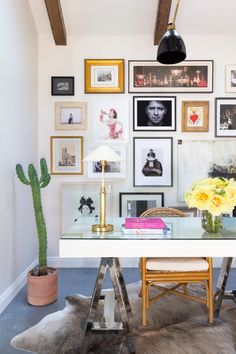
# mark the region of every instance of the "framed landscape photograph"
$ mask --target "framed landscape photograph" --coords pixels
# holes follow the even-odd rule
[[[98,222],[100,214],[100,198],[99,191],[100,193],[101,183],[88,182],[84,183],[61,183],[61,201],[60,205],[61,213],[60,221],[61,219],[61,232],[64,233],[72,226],[74,222],[78,221],[82,218],[87,217],[91,217],[91,224]],[[111,183],[106,184],[107,197],[106,198],[106,216],[109,217],[112,215],[112,209],[111,197],[112,193],[111,189],[112,187]]]
[[[74,77],[70,76],[63,76],[65,77],[59,76],[61,77],[57,76],[58,77],[53,76],[52,78],[51,76],[51,95],[54,96],[69,96],[74,95]]]
[[[173,138],[169,137],[137,137],[133,139],[133,149],[134,157],[133,161],[134,181],[133,185],[136,186],[150,187],[165,186],[173,186]]]
[[[97,143],[106,143],[104,144],[113,143],[127,143],[129,136],[129,104],[128,100],[118,100],[115,99],[111,100],[100,100],[94,102],[94,121],[93,125],[94,133],[94,141]]]
[[[133,96],[133,131],[176,131],[176,97],[171,96]]]
[[[129,60],[129,93],[163,93],[167,92],[186,93],[208,93],[213,92],[213,60],[202,60],[185,61],[178,64],[170,65],[163,65],[156,61],[149,61],[139,60],[140,61]]]
[[[208,132],[209,130],[209,101],[182,101],[182,132]]]
[[[145,211],[151,208],[156,208],[165,206],[164,205],[164,193],[139,193],[133,192],[129,193],[124,192],[120,192],[119,195],[119,216],[122,217],[138,217]]]
[[[236,92],[236,65],[226,65],[225,68],[225,91],[228,92]]]
[[[106,179],[121,178],[126,178],[126,146],[117,146],[117,145],[112,149],[121,157],[121,161],[110,162],[108,161],[106,166],[105,169],[105,177]],[[88,161],[88,177],[91,178],[97,178],[101,179],[101,174],[102,170],[100,161]],[[89,148],[88,150],[88,154],[89,154],[95,149],[93,148]]]
[[[83,130],[87,129],[87,103],[85,102],[56,102],[55,105],[55,126],[56,130]]]
[[[85,69],[85,93],[124,93],[124,59],[85,59],[84,63]]]
[[[50,154],[51,170],[51,174],[58,175],[83,175],[83,136],[51,136],[50,143]]]
[[[215,98],[215,136],[218,137],[228,137],[235,138],[236,136],[236,98]]]

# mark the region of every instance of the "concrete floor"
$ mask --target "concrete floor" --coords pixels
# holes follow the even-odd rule
[[[97,270],[94,268],[61,268],[59,271],[59,281],[58,298],[56,302],[50,305],[42,307],[36,307],[32,306],[27,303],[27,287],[25,286],[3,312],[0,316],[0,354],[7,354],[28,353],[28,352],[12,348],[9,343],[11,338],[17,334],[34,325],[42,319],[45,315],[62,309],[66,306],[64,300],[67,295],[78,294],[78,293],[89,296],[91,295],[97,274]],[[124,268],[123,273],[126,284],[140,280],[140,274],[138,268]],[[236,289],[236,269],[232,269],[229,277],[227,289]],[[106,276],[103,287],[106,288],[112,287],[109,276]],[[219,269],[214,269],[214,287],[215,287],[219,272]]]

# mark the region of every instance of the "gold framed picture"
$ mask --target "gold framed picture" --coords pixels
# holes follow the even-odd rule
[[[182,132],[208,132],[209,128],[209,101],[182,101]]]
[[[124,93],[124,59],[85,59],[84,63],[85,73],[85,93]]]
[[[83,130],[87,129],[87,103],[85,102],[56,102],[55,105],[55,129],[58,130]]]

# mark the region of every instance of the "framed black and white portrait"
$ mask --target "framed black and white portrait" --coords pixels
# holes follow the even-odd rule
[[[235,138],[236,136],[236,99],[234,98],[230,98],[226,97],[228,98],[216,98],[215,101],[215,136],[218,137],[230,137]]]
[[[159,186],[173,186],[173,180],[173,138],[169,137],[150,137],[146,138],[142,137],[137,137],[133,139],[133,149],[134,157],[133,161],[134,179],[133,186],[144,186],[148,187],[150,186],[154,187]]]
[[[176,97],[170,96],[164,96],[166,97],[158,96],[134,96],[133,99],[133,131],[176,131]]]
[[[126,192],[120,192],[119,195],[119,216],[122,217],[138,217],[145,211],[151,208],[156,208],[165,206],[164,205],[164,194],[163,192],[159,193],[149,192],[151,193],[144,193],[130,192],[132,193]]]

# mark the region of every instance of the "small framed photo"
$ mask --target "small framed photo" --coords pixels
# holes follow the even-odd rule
[[[87,182],[85,183],[62,183],[61,186],[60,211],[61,217],[60,216],[61,224],[61,232],[64,233],[73,225],[73,223],[85,217],[91,217],[91,224],[95,222],[96,219],[99,219],[100,213],[100,193],[101,183]],[[112,187],[111,183],[106,184],[106,190],[107,194],[106,201],[106,214],[107,218],[111,217],[112,213],[112,202],[111,204]]]
[[[192,207],[193,208],[189,208],[186,206],[170,206],[170,208],[173,208],[181,211],[188,217],[200,217],[200,210],[196,208]]]
[[[165,206],[164,205],[164,193],[129,193],[125,193],[121,192],[123,193],[119,193],[119,216],[122,217],[138,217],[145,211],[151,208],[156,208]]]
[[[51,169],[51,174],[58,175],[83,175],[83,136],[51,136],[50,145]]]
[[[121,161],[109,162],[107,162],[107,164],[105,168],[105,178],[107,179],[111,179],[126,178],[126,146],[117,146],[117,145],[112,149],[121,157]],[[89,161],[88,164],[88,177],[91,178],[101,178],[101,174],[102,170],[100,161]],[[94,148],[89,148],[88,150],[88,154],[94,150]]]
[[[152,187],[161,186],[173,186],[173,138],[169,137],[150,137],[146,138],[140,137],[136,137],[133,141],[133,149],[134,157],[133,161],[134,179],[134,186]]]
[[[124,93],[124,59],[85,59],[84,63],[85,67],[85,93]]]
[[[56,130],[83,130],[87,129],[87,103],[85,102],[56,102],[55,105],[55,126]]]
[[[225,91],[228,92],[236,92],[236,65],[226,65],[225,68]]]
[[[127,143],[129,136],[129,104],[128,100],[103,100],[99,101],[94,101],[94,125],[93,123],[94,130],[94,141],[97,143],[119,143]]]
[[[153,60],[148,61],[138,60],[139,61],[129,60],[129,93],[164,93],[168,92],[173,93],[173,92],[180,93],[206,93],[213,92],[213,60],[198,60],[186,61],[173,65],[165,65]]]
[[[140,96],[133,96],[133,131],[176,131],[176,97],[149,96],[144,97]]]
[[[61,77],[56,76],[58,77],[53,76],[55,77],[51,77],[51,95],[54,96],[73,96],[74,94],[74,77],[71,76]]]
[[[229,137],[235,138],[236,136],[236,98],[216,98],[215,101],[215,136],[218,137]]]
[[[182,132],[208,132],[209,128],[209,101],[183,101],[182,104]]]

